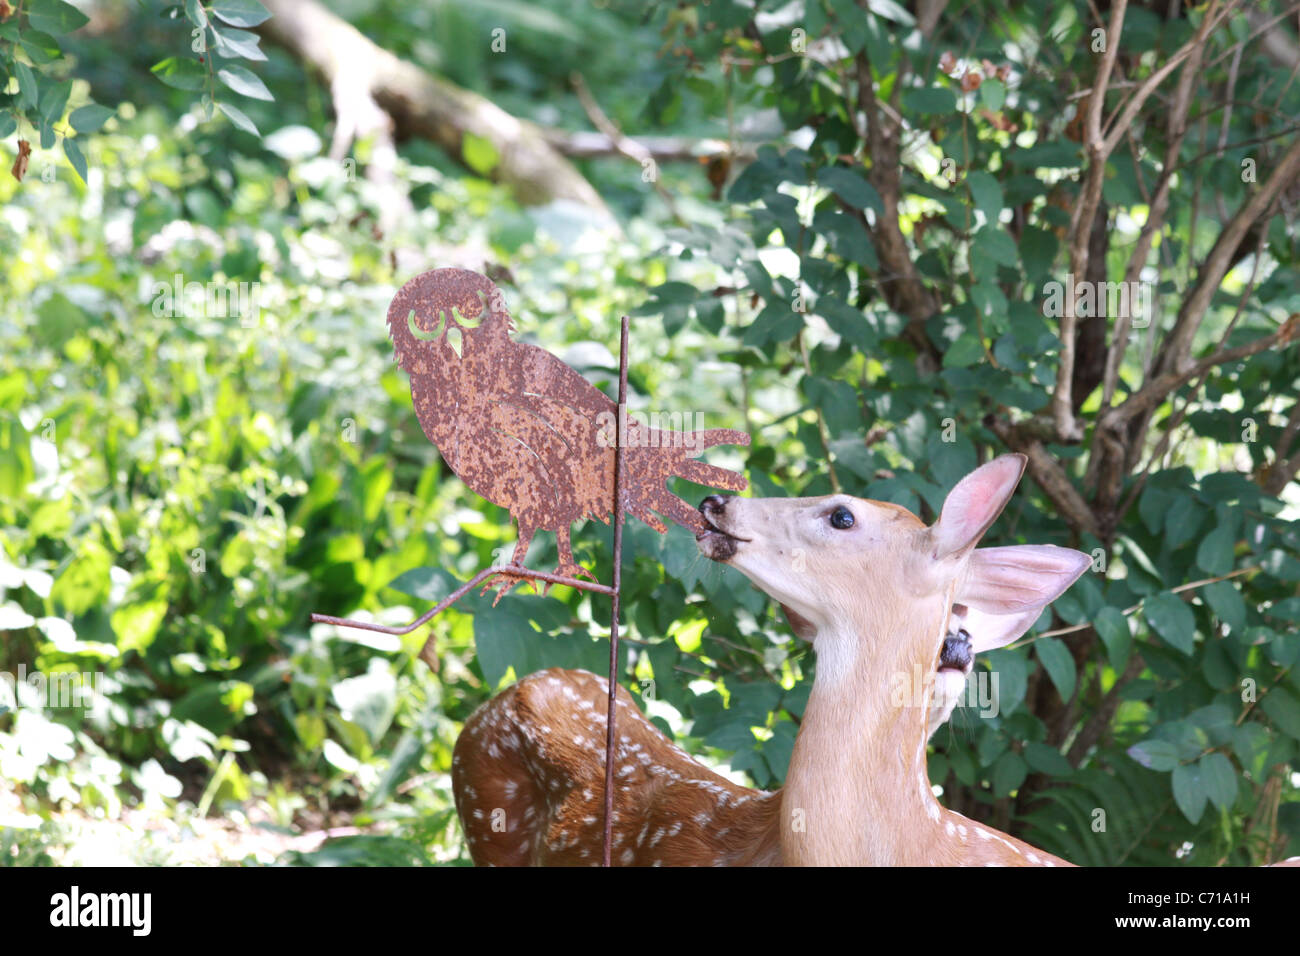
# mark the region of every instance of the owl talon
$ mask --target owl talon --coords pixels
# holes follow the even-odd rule
[[[487,580],[483,585],[479,593],[483,595],[495,587],[496,594],[493,600],[493,608],[497,605],[503,596],[514,587],[519,584],[526,583],[531,584],[535,593],[538,592],[536,579],[526,577],[507,571],[501,571]]]

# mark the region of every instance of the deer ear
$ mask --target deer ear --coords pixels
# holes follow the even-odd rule
[[[964,553],[975,546],[1009,501],[1024,471],[1027,460],[1022,454],[1007,454],[981,466],[961,480],[946,497],[939,520],[933,525],[934,559],[942,559]]]
[[[978,549],[971,556],[953,600],[967,608],[964,625],[971,636],[972,649],[977,653],[997,648],[1013,641],[1031,626],[1044,608],[1063,593],[1092,564],[1089,555],[1075,550],[1048,545],[1023,545],[1019,546]]]
[[[969,634],[972,654],[980,654],[1006,646],[1022,636],[1039,617],[1041,610],[1037,609],[1018,614],[991,614],[967,605],[966,613],[957,619]]]

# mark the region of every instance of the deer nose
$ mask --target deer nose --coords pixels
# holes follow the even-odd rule
[[[699,506],[699,511],[707,518],[720,514],[725,511],[727,499],[733,496],[715,495],[706,496],[701,502]]]
[[[940,669],[950,668],[961,670],[966,670],[972,665],[974,656],[971,645],[969,633],[963,627],[955,634],[948,634],[945,638],[940,657]]]

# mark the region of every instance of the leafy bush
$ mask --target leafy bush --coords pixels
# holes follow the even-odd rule
[[[1030,454],[1030,478],[985,543],[1052,542],[1094,552],[1096,566],[1022,641],[979,663],[999,684],[997,716],[961,710],[935,740],[929,768],[948,805],[1081,863],[1253,863],[1300,851],[1296,494],[1296,238],[1282,199],[1298,146],[1279,117],[1296,113],[1300,87],[1277,88],[1243,11],[1200,33],[1204,8],[1164,20],[1137,6],[1126,15],[1102,118],[1136,105],[1111,153],[1086,149],[1088,91],[1105,61],[1088,6],[953,8],[931,29],[893,3],[660,4],[644,26],[625,10],[589,13],[597,32],[634,31],[625,57],[575,35],[567,40],[620,90],[611,108],[627,128],[706,134],[736,141],[724,203],[710,203],[700,180],[666,171],[685,222],[658,223],[640,169],[616,159],[593,164],[592,176],[635,213],[624,236],[578,237],[554,211],[521,211],[494,185],[445,174],[446,160],[413,143],[399,172],[416,209],[392,236],[375,237],[376,193],[322,157],[312,104],[256,113],[263,143],[202,119],[190,91],[139,93],[89,142],[86,181],[0,178],[0,650],[6,673],[97,674],[95,710],[0,710],[0,775],[13,783],[0,860],[33,864],[66,858],[57,810],[117,819],[126,804],[198,816],[258,806],[268,827],[335,831],[338,820],[370,830],[282,856],[291,865],[465,862],[448,790],[451,747],[466,716],[512,678],[552,664],[604,670],[607,603],[569,590],[465,600],[430,625],[442,670],[431,675],[417,657],[424,633],[396,639],[308,623],[312,610],[405,622],[514,543],[509,518],[452,479],[414,421],[407,379],[394,368],[382,316],[395,286],[433,264],[497,268],[522,337],[552,349],[609,390],[619,314],[632,313],[634,408],[704,414],[708,425],[747,428],[752,448],[710,451],[709,460],[744,468],[757,495],[817,495],[837,489],[899,503],[932,520],[947,490],[979,461],[1011,448]],[[633,520],[626,541],[624,678],[656,721],[703,759],[765,788],[782,783],[815,665],[774,606],[734,572],[703,560],[681,528],[660,536]],[[548,52],[556,24],[542,11],[519,32],[518,56],[483,67],[457,47],[447,67],[464,81],[501,89],[522,104],[559,99],[568,74]],[[1152,305],[1148,326],[1104,314],[1049,315],[1063,289],[1131,280]],[[612,576],[607,527],[575,528],[576,558],[604,581]],[[244,313],[184,306],[187,282],[207,292],[248,284]],[[403,6],[398,23],[478,24],[486,12]],[[1200,59],[1178,61],[1155,97],[1120,99],[1204,35]],[[279,97],[302,77],[274,57],[263,72]],[[81,53],[96,91],[113,80],[102,50]],[[1240,102],[1277,98],[1275,109],[1221,109],[1226,89]],[[393,46],[420,57],[420,30],[410,28]],[[554,564],[554,544],[542,535],[529,560]],[[581,122],[572,100],[550,114]]]

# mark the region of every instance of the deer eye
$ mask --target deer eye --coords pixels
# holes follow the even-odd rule
[[[845,506],[839,506],[830,514],[830,522],[833,527],[840,530],[844,530],[852,527],[855,520],[853,515]]]

